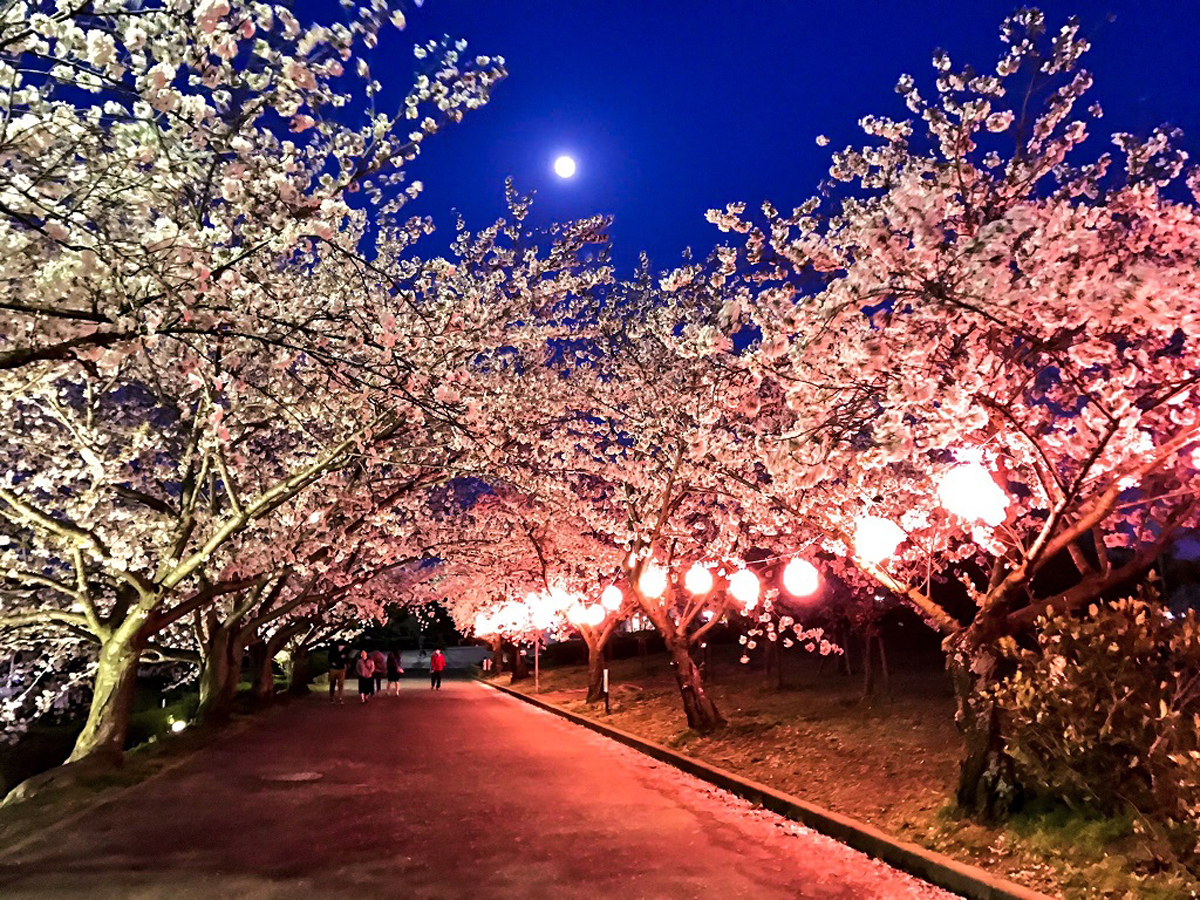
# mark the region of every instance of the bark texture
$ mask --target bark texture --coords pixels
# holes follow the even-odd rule
[[[219,626],[212,634],[204,658],[200,681],[200,698],[197,717],[206,722],[220,722],[228,719],[233,709],[246,648],[241,638],[239,627]]]
[[[598,645],[588,644],[588,685],[586,703],[596,703],[603,700],[603,675],[605,664],[602,648]]]
[[[963,809],[991,820],[999,820],[1020,807],[1024,794],[1013,759],[1007,754],[999,725],[998,711],[987,694],[991,674],[987,655],[978,648],[962,642],[951,648],[947,660],[956,699],[956,724],[964,740],[964,756],[961,763],[956,799]]]
[[[144,644],[142,629],[145,616],[132,615],[102,644],[94,680],[93,694],[87,719],[67,762],[76,762],[88,758],[104,758],[118,764],[125,747],[141,652]]]
[[[668,647],[688,724],[691,729],[701,733],[708,733],[723,727],[726,721],[705,689],[702,672],[692,658],[689,647],[684,643],[672,640]]]

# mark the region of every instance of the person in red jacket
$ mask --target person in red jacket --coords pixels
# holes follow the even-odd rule
[[[446,668],[446,659],[441,648],[437,648],[430,657],[431,689],[441,690],[442,674]]]

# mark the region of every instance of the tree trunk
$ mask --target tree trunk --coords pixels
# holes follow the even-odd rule
[[[871,650],[874,639],[872,633],[868,632],[863,635],[863,668],[864,672],[863,693],[863,700],[871,699],[874,695],[875,687],[875,681]]]
[[[253,672],[253,695],[257,701],[266,701],[276,694],[275,688],[273,664],[275,659],[290,640],[303,630],[303,623],[294,623],[286,627],[278,629],[266,642],[259,641],[250,647]]]
[[[510,683],[514,683],[529,677],[529,669],[528,664],[520,648],[514,643],[506,643],[505,646],[511,651],[511,661],[510,668],[511,676]]]
[[[278,646],[272,646],[272,642],[256,641],[248,650],[252,675],[252,694],[256,702],[264,702],[272,698],[275,692],[273,668],[273,660],[278,650]]]
[[[695,664],[686,643],[676,640],[668,640],[668,646],[689,728],[701,733],[708,733],[723,727],[726,723],[710,696],[706,692],[701,671]]]
[[[1020,806],[1023,796],[1014,761],[1006,752],[999,726],[998,711],[984,691],[989,682],[988,676],[976,670],[989,668],[979,664],[980,652],[961,641],[957,647],[948,647],[947,666],[952,678],[957,707],[955,719],[965,745],[965,754],[960,766],[957,800],[962,808],[990,820],[1003,818]]]
[[[305,695],[309,693],[309,687],[313,679],[313,673],[309,648],[305,646],[296,648],[292,655],[291,676],[287,693],[295,695]]]
[[[503,645],[501,641],[497,640],[492,644],[492,662],[491,673],[492,677],[498,676],[503,670],[503,661],[504,657],[503,650]]]
[[[212,637],[203,662],[200,683],[200,698],[197,717],[204,721],[220,722],[229,718],[235,701],[245,649],[239,637],[239,629],[236,625],[232,628],[225,626],[218,627]]]
[[[603,700],[603,676],[605,664],[601,647],[588,644],[588,686],[586,703],[595,703]]]
[[[530,677],[529,663],[523,651],[518,645],[514,645],[512,680],[513,682],[526,679]]]
[[[114,763],[119,762],[124,750],[136,684],[140,655],[144,640],[141,633],[145,620],[144,615],[135,614],[127,618],[108,640],[102,644],[96,671],[93,680],[93,694],[86,722],[67,761],[77,762],[86,758],[106,758]]]
[[[241,679],[242,667],[246,649],[244,644],[236,641],[231,647],[229,666],[227,672],[228,676],[219,699],[219,714],[226,717],[231,713],[236,700],[238,687]]]
[[[228,655],[226,651],[226,641],[214,634],[207,648],[202,663],[199,684],[199,694],[198,719],[208,719],[217,703],[217,698],[222,692],[223,685],[228,680]]]
[[[884,692],[890,696],[891,691],[890,680],[890,673],[888,665],[883,632],[876,633],[876,645],[879,652],[879,658],[880,662],[882,683]]]
[[[768,686],[775,691],[781,691],[784,686],[782,663],[782,647],[777,636],[776,640],[767,640],[767,652]]]

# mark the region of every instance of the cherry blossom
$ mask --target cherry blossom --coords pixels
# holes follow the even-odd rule
[[[1082,103],[1093,79],[1079,63],[1088,46],[1073,21],[1051,36],[1040,13],[1026,9],[1004,22],[1003,52],[992,76],[936,56],[934,94],[927,96],[908,75],[897,86],[912,119],[864,118],[868,144],[834,153],[829,175],[850,187],[783,212],[766,203],[758,220],[738,204],[709,215],[719,226],[745,236],[738,264],[757,294],[750,310],[763,338],[744,360],[770,390],[785,394],[787,414],[760,423],[770,489],[830,553],[854,555],[863,571],[916,606],[946,637],[968,752],[959,799],[966,807],[1000,808],[1012,794],[1011,770],[1000,751],[985,688],[998,676],[996,642],[1045,616],[1076,609],[1142,573],[1181,531],[1197,524],[1196,470],[1190,458],[1200,437],[1196,362],[1200,357],[1200,232],[1194,199],[1181,200],[1185,157],[1164,129],[1143,140],[1114,134],[1115,152],[1096,151]],[[965,624],[929,591],[929,573],[957,568],[977,611]],[[1076,569],[1069,586],[1051,589],[1038,576],[1064,564]],[[1042,111],[1021,111],[1028,90],[1048,98]]]

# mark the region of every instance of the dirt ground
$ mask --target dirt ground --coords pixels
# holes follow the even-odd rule
[[[954,702],[946,675],[929,666],[893,672],[889,691],[864,703],[861,680],[837,674],[831,665],[823,673],[812,658],[792,660],[785,667],[785,687],[780,691],[763,671],[731,663],[716,666],[710,688],[730,727],[710,737],[688,731],[666,658],[652,656],[644,663],[636,659],[611,662],[613,714],[583,703],[584,668],[571,666],[542,671],[540,698],[564,706],[833,810],[868,822],[893,834],[990,870],[1030,887],[1069,900],[1177,900],[1200,896],[1200,883],[1179,873],[1150,872],[1146,854],[1127,822],[1087,818],[1059,811],[1026,814],[1001,827],[989,827],[961,816],[951,802],[962,744],[953,724]],[[514,687],[533,692],[532,678]]]

